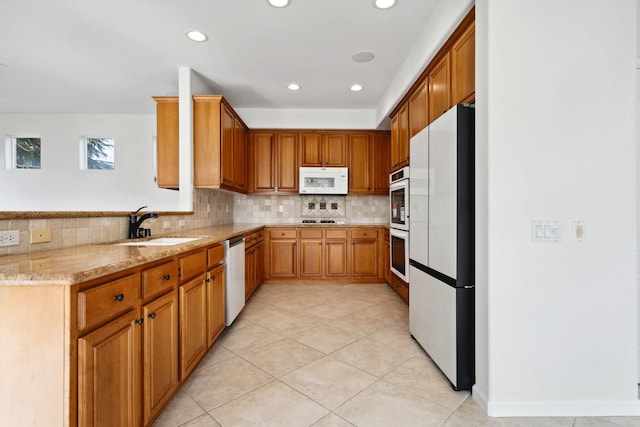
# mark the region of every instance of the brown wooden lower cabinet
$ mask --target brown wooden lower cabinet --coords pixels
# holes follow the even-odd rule
[[[334,226],[318,227],[267,227],[265,231],[266,241],[265,265],[266,269],[264,283],[368,283],[378,281],[384,281],[383,236],[381,227],[338,227]]]
[[[222,264],[207,272],[206,284],[207,306],[206,312],[207,324],[207,348],[212,347],[216,340],[224,330],[225,326],[225,316],[226,312],[225,303],[225,292],[226,266]]]
[[[207,299],[205,281],[205,275],[203,274],[180,286],[179,290],[180,298],[180,358],[181,362],[180,371],[181,380],[185,380],[193,370],[197,364],[207,351],[207,333],[206,329],[207,315]]]
[[[262,282],[264,275],[264,242],[263,238],[264,232],[261,230],[245,236],[245,299],[247,300]]]

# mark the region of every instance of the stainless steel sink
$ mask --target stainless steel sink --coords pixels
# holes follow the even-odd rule
[[[130,241],[119,243],[113,244],[119,246],[170,246],[190,242],[201,239],[200,237],[161,237],[153,239],[138,241]]]

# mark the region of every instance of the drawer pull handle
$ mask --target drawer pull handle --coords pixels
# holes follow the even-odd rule
[[[156,314],[157,313],[153,312],[149,314],[148,313],[148,317],[151,319],[155,319],[156,315]]]
[[[140,318],[135,320],[135,324],[140,325],[142,325],[144,321],[144,318]]]
[[[163,274],[162,279],[166,281],[170,280],[171,277],[170,274],[165,274],[167,275],[164,275]]]
[[[119,295],[116,295],[112,298],[116,301],[121,302],[124,300],[124,294],[117,294]]]

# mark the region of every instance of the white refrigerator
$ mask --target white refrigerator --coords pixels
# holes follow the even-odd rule
[[[411,163],[410,174],[409,256],[410,260],[410,332],[452,383],[454,390],[469,390],[475,381],[474,362],[474,134],[475,123],[474,107],[460,104],[453,107],[410,140]]]

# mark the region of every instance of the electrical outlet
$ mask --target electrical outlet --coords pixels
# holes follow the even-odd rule
[[[43,228],[41,229],[30,229],[30,242],[31,244],[51,242],[51,228]]]
[[[370,212],[372,213],[376,213],[376,205],[371,205],[370,208]]]
[[[20,234],[19,230],[9,230],[5,231],[0,231],[0,246],[14,246],[19,245],[20,241]]]
[[[186,223],[185,220],[179,220],[178,223],[179,227],[185,227]]]
[[[163,222],[163,229],[170,229],[171,227],[171,221],[166,220],[164,221]]]

